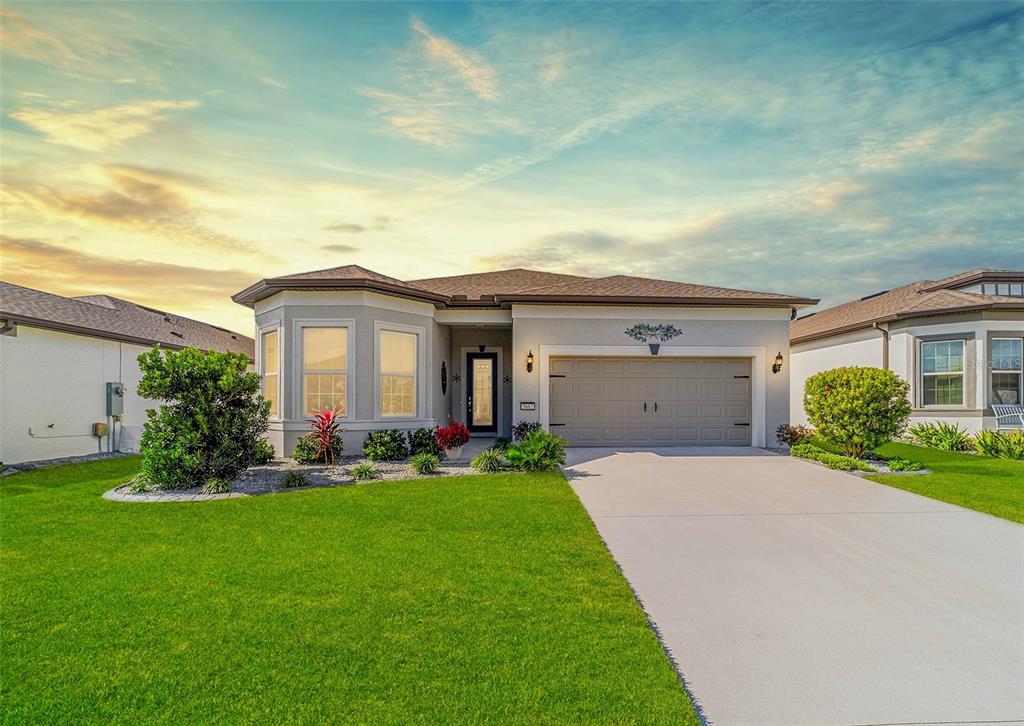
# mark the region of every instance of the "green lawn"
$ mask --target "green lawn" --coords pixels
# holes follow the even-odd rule
[[[503,475],[371,484],[202,503],[134,504],[107,502],[98,495],[135,473],[137,459],[118,459],[15,474],[0,480],[0,638],[2,718],[4,723],[239,723],[353,722],[366,723],[697,723],[697,718],[663,651],[582,507],[561,475]]]
[[[890,443],[880,448],[879,453],[888,456],[898,456],[921,463],[933,473],[922,475],[884,475],[868,476],[871,480],[919,494],[1024,524],[1024,462],[946,451],[900,443]]]
[[[873,481],[1024,524],[1024,462],[946,451],[902,443],[891,442],[879,448],[877,453],[890,457],[897,456],[923,464],[932,473],[920,475],[873,475],[866,477]],[[837,447],[824,440],[815,438],[812,443],[824,449],[841,453]]]

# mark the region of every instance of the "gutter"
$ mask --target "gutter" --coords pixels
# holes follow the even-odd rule
[[[890,370],[889,361],[890,337],[888,329],[876,322],[871,325],[881,333],[882,347],[882,366],[883,370]]]

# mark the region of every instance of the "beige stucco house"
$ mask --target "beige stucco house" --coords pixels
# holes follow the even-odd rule
[[[992,404],[1021,404],[1024,385],[1021,354],[1024,347],[1024,271],[976,269],[937,281],[921,280],[793,320],[791,327],[791,410],[794,423],[807,422],[801,399],[805,380],[816,372],[842,366],[870,366],[891,369],[909,382],[913,423],[945,420],[973,432],[997,426]]]
[[[357,452],[368,430],[432,427],[452,417],[466,423],[475,436],[510,436],[514,422],[534,420],[578,445],[645,446],[720,445],[766,445],[774,428],[789,418],[789,322],[797,309],[817,302],[808,298],[623,276],[592,278],[519,269],[405,281],[352,265],[261,280],[232,297],[255,311],[257,358],[266,396],[272,403],[271,440],[279,452],[289,454],[315,410],[330,408],[343,415],[346,449]]]
[[[188,347],[236,352],[254,358],[254,340],[229,330],[106,295],[69,298],[0,281],[0,460],[4,465],[113,451],[137,452],[146,410],[158,404],[135,393],[141,374],[137,362],[138,356],[156,346],[173,349]],[[107,432],[95,437],[92,424],[106,424]]]

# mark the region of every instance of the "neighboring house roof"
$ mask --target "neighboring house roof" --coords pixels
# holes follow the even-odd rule
[[[242,353],[254,360],[254,341],[250,338],[219,327],[110,296],[98,295],[69,298],[0,281],[0,319],[30,326],[119,341],[177,349],[186,347]]]
[[[976,282],[981,273],[996,272],[987,270],[975,270],[938,281],[923,280],[820,311],[793,321],[790,328],[791,343],[804,342],[862,329],[880,323],[906,318],[1004,308],[1024,310],[1024,298],[967,292],[949,288]],[[998,271],[1003,279],[1024,278],[1024,272]]]
[[[285,290],[327,290],[366,289],[433,303],[439,307],[498,307],[516,302],[615,304],[651,304],[753,306],[763,305],[800,307],[816,304],[814,299],[772,293],[756,292],[620,275],[598,278],[522,269],[516,269],[406,281],[402,281],[356,266],[346,266],[261,280],[233,296],[236,302],[250,306],[259,300]]]

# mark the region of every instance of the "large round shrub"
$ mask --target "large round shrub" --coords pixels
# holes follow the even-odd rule
[[[905,430],[911,410],[908,397],[909,384],[891,371],[870,367],[843,367],[817,373],[806,380],[803,403],[806,414],[820,436],[840,446],[847,455],[858,457],[899,436]]]
[[[249,360],[242,353],[206,352],[190,348],[177,351],[154,349],[139,356],[138,361],[143,375],[138,387],[139,396],[166,402],[157,408],[148,410],[140,445],[143,456],[142,473],[151,482],[162,488],[180,488],[203,484],[212,478],[229,479],[245,468],[266,460],[266,446],[262,441],[267,428],[270,404],[260,394],[260,379],[256,373],[248,371]]]

